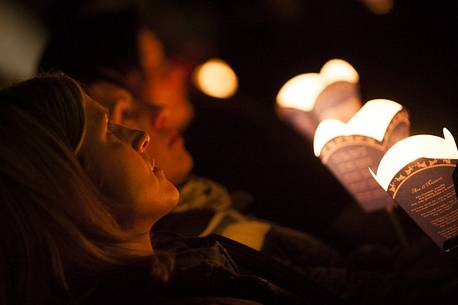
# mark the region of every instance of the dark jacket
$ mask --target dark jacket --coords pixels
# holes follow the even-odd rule
[[[141,264],[129,266],[102,276],[84,277],[80,281],[75,304],[87,305],[98,304],[122,305],[120,304],[228,304],[327,304],[380,304],[456,304],[458,293],[458,278],[456,271],[433,273],[425,272],[426,268],[418,266],[419,275],[412,271],[403,275],[395,272],[352,270],[342,268],[316,267],[304,268],[300,271],[293,269],[254,250],[241,244],[214,234],[204,238],[190,238],[173,235],[163,235],[153,240],[156,251],[168,252],[175,254],[175,269],[169,283],[158,283],[153,280],[147,265]],[[412,263],[413,271],[419,261],[415,259]],[[401,263],[409,261],[413,257],[406,257]]]
[[[81,277],[75,283],[75,303],[83,305],[96,304],[108,304],[112,305],[131,304],[245,304],[341,304],[341,300],[329,292],[319,287],[302,274],[294,271],[248,247],[220,236],[214,235],[204,238],[182,238],[175,235],[171,235],[156,239],[154,246],[157,251],[175,253],[175,269],[171,278],[166,284],[153,281],[147,265],[143,264],[134,265],[111,272],[103,276]]]

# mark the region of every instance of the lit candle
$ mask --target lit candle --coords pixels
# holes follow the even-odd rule
[[[289,123],[308,139],[312,139],[319,122],[325,119],[338,119],[345,122],[361,107],[358,84],[359,76],[355,69],[346,61],[339,59],[333,59],[324,64],[320,73],[308,73],[299,75],[294,77],[285,83],[279,92],[276,99],[277,105],[277,111],[280,117]]]
[[[444,128],[444,138],[430,135],[417,135],[406,138],[398,142],[387,151],[379,163],[376,170],[370,169],[371,174],[390,197],[394,199],[419,226],[442,250],[449,251],[457,246],[458,236],[458,201],[455,182],[453,176],[456,171],[458,159],[458,150],[454,139],[450,132]]]
[[[220,59],[214,58],[207,61],[195,69],[193,75],[193,80],[197,88],[207,95],[217,98],[224,99],[231,97],[237,91],[238,85],[238,80],[236,75],[232,68],[224,61]]]
[[[407,113],[400,104],[389,100],[378,99],[369,101],[346,123],[335,119],[327,119],[321,122],[317,127],[314,139],[314,154],[327,166],[365,211],[370,212],[383,209],[393,204],[392,200],[370,175],[368,168],[376,169],[383,155],[393,144],[402,139],[408,137],[410,124]]]

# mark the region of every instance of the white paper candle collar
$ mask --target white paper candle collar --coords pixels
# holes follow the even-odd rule
[[[323,78],[327,86],[333,83],[339,81],[346,81],[355,84],[359,82],[359,76],[356,70],[347,62],[341,59],[331,59],[323,65],[320,71],[320,74]]]
[[[308,112],[312,110],[318,96],[325,86],[320,75],[316,73],[308,73],[296,76],[291,79],[282,87],[277,96],[277,104],[282,107],[293,108]]]
[[[458,150],[454,139],[450,132],[445,127],[443,130],[444,138],[430,135],[420,135],[412,136],[398,142],[388,150],[381,160],[378,167],[377,174],[371,173],[376,180],[382,187],[383,189],[387,190],[390,183],[394,176],[406,165],[420,158],[454,159],[458,159]]]
[[[390,100],[382,99],[376,99],[367,102],[347,123],[338,120],[328,119],[321,122],[317,127],[314,138],[314,153],[318,158],[324,145],[331,140],[339,136],[360,135],[371,137],[380,142],[383,140],[386,130],[394,116],[402,109],[402,105]]]
[[[286,82],[280,90],[276,98],[278,106],[282,107],[293,108],[308,112],[312,110],[319,95],[326,87],[335,82],[342,81],[353,83],[358,83],[359,79],[358,73],[356,71],[348,62],[340,59],[333,59],[325,63],[321,69],[320,73],[308,73],[297,75]]]

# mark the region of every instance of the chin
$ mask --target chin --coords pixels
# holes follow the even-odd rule
[[[186,178],[189,174],[189,171],[185,171],[187,172],[174,173],[176,174],[170,176],[169,179],[172,183],[176,186],[180,185]]]
[[[172,171],[166,172],[166,175],[171,182],[175,185],[179,185],[180,184],[187,178],[191,171],[193,167],[193,159],[189,156],[190,157],[185,160],[180,162],[180,168],[178,168]]]
[[[157,207],[151,215],[155,216],[151,218],[155,219],[154,220],[153,223],[154,223],[168,214],[178,205],[180,197],[179,192],[172,184],[170,190],[167,190],[167,192],[166,196],[162,197],[160,203],[155,205]]]
[[[179,202],[180,198],[180,194],[178,190],[174,185],[172,193],[173,192],[170,196],[170,208],[167,212],[166,214],[167,214],[177,206]]]
[[[194,162],[193,164],[193,159],[190,154],[188,154],[186,160],[187,158],[186,162],[183,162],[182,177],[183,180],[188,176],[193,168]]]

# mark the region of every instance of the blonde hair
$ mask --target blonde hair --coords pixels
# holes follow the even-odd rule
[[[50,74],[34,78],[0,92],[0,136],[2,140],[0,147],[0,232],[4,233],[0,246],[0,277],[3,282],[0,288],[0,304],[38,304],[50,297],[57,288],[65,295],[69,291],[68,274],[77,271],[81,273],[96,273],[140,259],[130,254],[120,245],[129,238],[110,213],[109,206],[84,170],[75,153],[84,131],[85,117],[82,102],[84,94],[78,83],[63,74]],[[156,266],[151,266],[157,276],[166,279],[172,266],[161,265],[155,257]]]

